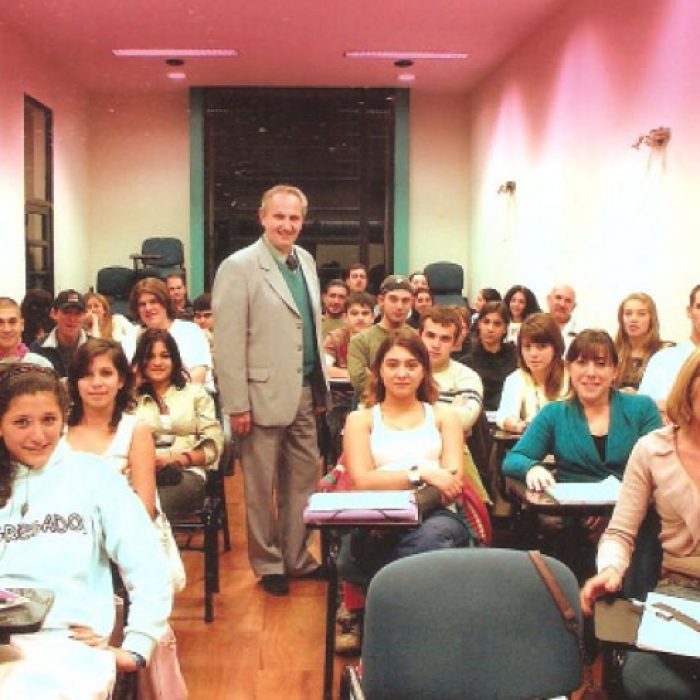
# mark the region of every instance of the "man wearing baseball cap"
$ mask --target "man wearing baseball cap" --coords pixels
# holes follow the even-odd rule
[[[86,308],[82,295],[74,289],[68,289],[60,292],[53,301],[50,317],[57,323],[55,327],[41,343],[36,342],[32,344],[31,349],[50,360],[59,376],[65,377],[72,358],[78,347],[87,341],[88,337],[82,327],[86,317]]]
[[[381,317],[379,322],[356,334],[351,338],[348,353],[348,374],[357,397],[361,398],[366,386],[369,369],[380,345],[389,334],[407,326],[406,321],[412,307],[413,293],[408,277],[400,275],[390,275],[382,282],[377,299],[381,312]]]

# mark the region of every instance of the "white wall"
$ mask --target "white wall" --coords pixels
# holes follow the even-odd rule
[[[697,48],[696,29],[700,24],[700,3],[684,0],[656,0],[640,4],[635,0],[619,0],[614,3],[582,2],[566,4],[565,10],[540,29],[511,59],[471,94],[471,140],[470,275],[472,292],[485,285],[506,289],[517,282],[533,287],[542,302],[553,281],[569,280],[578,292],[580,316],[591,324],[614,329],[616,308],[621,298],[631,291],[648,291],[658,303],[664,338],[683,339],[689,334],[684,312],[689,289],[699,282],[700,179],[700,53]],[[630,146],[639,135],[659,126],[672,127],[672,139],[665,154],[656,154],[644,145],[637,151]],[[496,195],[496,190],[506,179],[518,182],[516,196]]]
[[[467,283],[469,202],[469,158],[468,101],[465,96],[452,96],[417,91],[411,93],[410,122],[410,241],[409,260],[411,272],[432,262],[447,260],[459,263],[465,268],[465,284]]]
[[[185,246],[185,259],[189,261],[189,119],[187,90],[177,94],[155,95],[92,95],[90,103],[89,153],[91,167],[89,225],[91,241],[89,267],[93,280],[98,268],[110,265],[132,266],[128,254],[140,252],[143,238],[155,236],[172,236],[180,238]]]

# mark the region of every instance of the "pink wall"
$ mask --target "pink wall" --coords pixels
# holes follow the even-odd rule
[[[91,239],[100,243],[91,246],[89,264],[93,278],[99,268],[109,265],[131,265],[129,254],[140,251],[143,239],[152,236],[175,236],[184,242],[187,261],[189,246],[189,120],[187,90],[176,93],[125,95],[101,94],[92,96],[89,109],[90,121],[89,137],[91,170],[89,219]]]
[[[518,282],[532,286],[542,301],[553,282],[568,279],[578,291],[580,316],[591,323],[613,327],[617,302],[631,290],[647,290],[657,299],[665,337],[684,338],[688,332],[683,309],[688,290],[700,280],[697,262],[700,252],[700,199],[697,194],[700,183],[700,53],[694,37],[700,22],[700,4],[692,0],[587,0],[569,4],[470,95],[471,151],[470,271],[472,293],[482,286],[507,287]],[[664,156],[644,146],[635,151],[630,145],[641,134],[661,125],[672,127],[672,139]],[[506,179],[518,182],[515,197],[495,193]]]
[[[2,232],[2,254],[0,258],[0,277],[3,281],[0,293],[22,298],[25,287],[23,149],[23,102],[25,92],[53,110],[54,128],[55,275],[57,288],[68,286],[82,287],[86,283],[87,239],[86,216],[87,153],[86,142],[86,96],[57,65],[23,43],[21,39],[0,25],[0,173],[0,225]]]

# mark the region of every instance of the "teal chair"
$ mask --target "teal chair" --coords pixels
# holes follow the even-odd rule
[[[559,610],[526,552],[502,549],[459,549],[428,552],[396,561],[380,570],[369,585],[365,615],[361,678],[351,666],[345,670],[340,697],[374,700],[422,699],[459,700],[494,698],[549,698],[570,693],[581,686],[582,672],[579,639],[565,627]],[[578,584],[572,572],[559,561],[545,557],[563,592],[580,620]]]

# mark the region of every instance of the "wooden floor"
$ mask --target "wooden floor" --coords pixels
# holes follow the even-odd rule
[[[183,553],[189,580],[186,589],[176,597],[172,622],[177,638],[181,665],[192,700],[320,700],[322,696],[323,660],[325,625],[325,583],[321,581],[291,581],[291,593],[288,597],[277,598],[264,593],[249,568],[246,551],[241,473],[239,468],[235,475],[225,479],[233,550],[221,556],[221,591],[215,598],[215,620],[209,624],[203,622],[203,555],[196,552]],[[341,669],[352,660],[337,658],[335,666],[335,698]],[[500,546],[509,546],[505,540]]]
[[[291,593],[288,597],[277,598],[264,593],[249,568],[246,552],[241,473],[238,469],[235,475],[226,479],[227,496],[233,551],[221,555],[221,591],[215,598],[215,620],[209,624],[203,623],[203,556],[196,552],[183,553],[189,580],[186,589],[176,597],[172,622],[177,638],[181,665],[190,693],[191,700],[310,700],[320,700],[322,693],[323,659],[325,624],[325,583],[321,581],[291,581]],[[339,661],[337,666],[340,670],[345,662]]]

